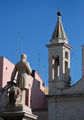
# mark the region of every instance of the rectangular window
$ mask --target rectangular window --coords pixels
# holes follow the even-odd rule
[[[65,52],[65,58],[68,59],[68,52]]]
[[[68,77],[68,62],[65,61],[65,78],[67,81]]]

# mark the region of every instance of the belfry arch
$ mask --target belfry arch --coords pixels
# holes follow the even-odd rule
[[[59,58],[58,54],[55,58],[53,55],[52,60],[52,80],[59,80],[59,79],[60,75],[59,77],[60,69],[59,64],[60,66],[59,62]]]

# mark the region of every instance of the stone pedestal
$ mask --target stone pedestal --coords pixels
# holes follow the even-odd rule
[[[5,120],[36,120],[37,118],[37,116],[33,114],[32,113],[30,108],[25,105],[20,105],[16,106],[4,106],[1,108],[0,109],[0,117],[4,119]]]

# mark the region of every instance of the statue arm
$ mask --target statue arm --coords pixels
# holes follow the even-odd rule
[[[11,77],[11,81],[12,81],[16,78],[15,77],[17,70],[16,65],[12,73]]]
[[[28,74],[30,75],[32,72],[32,70],[28,62],[26,65]]]

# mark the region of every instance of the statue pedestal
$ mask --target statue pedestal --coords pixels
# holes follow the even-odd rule
[[[32,114],[31,110],[28,106],[24,105],[19,105],[17,106],[4,106],[1,108],[0,109],[0,117],[4,119],[5,120],[36,120],[37,118],[37,116],[33,114]]]

